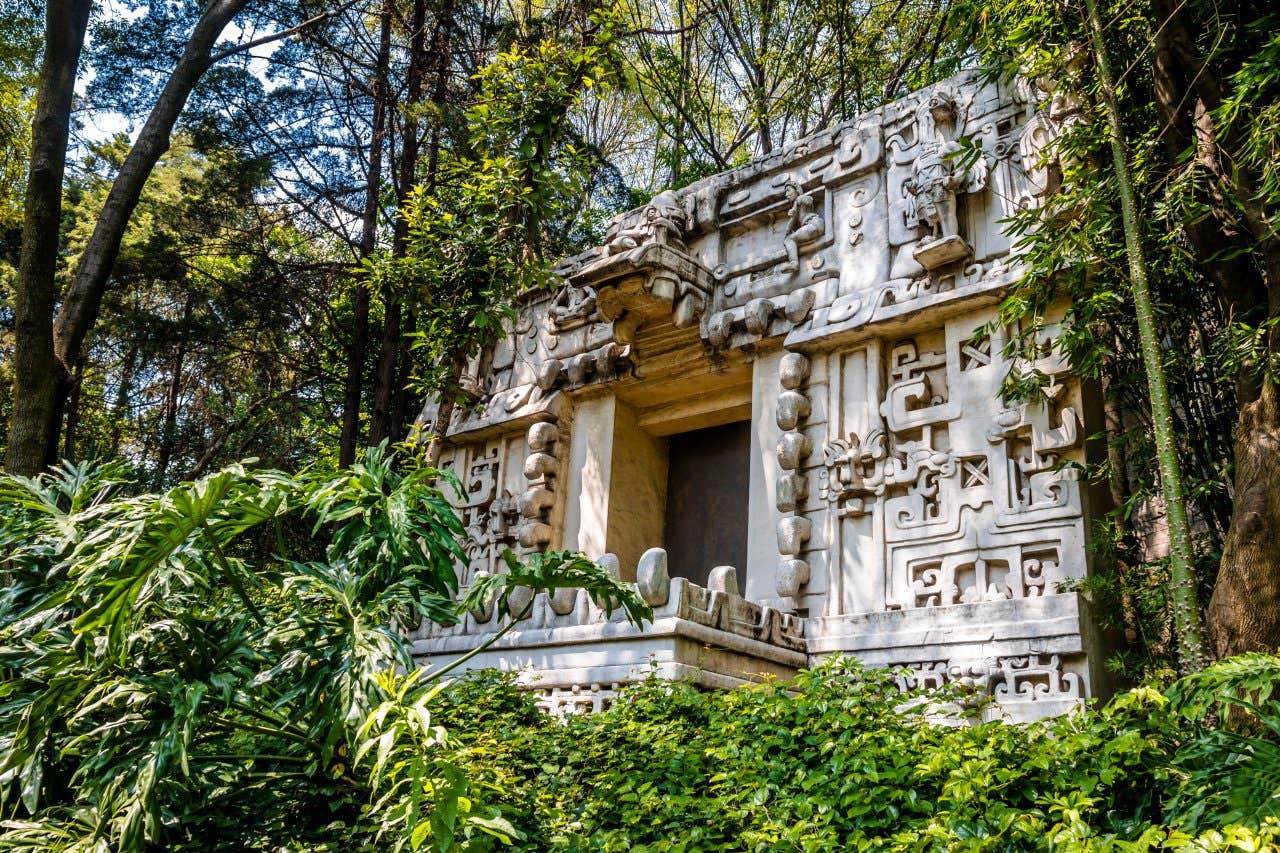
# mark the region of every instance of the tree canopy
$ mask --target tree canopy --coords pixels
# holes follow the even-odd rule
[[[1013,356],[1035,345],[1051,304],[1071,304],[1058,346],[1103,397],[1106,458],[1086,473],[1114,505],[1089,542],[1107,567],[1080,584],[1103,619],[1130,639],[1109,665],[1132,682],[1185,674],[1169,712],[1154,695],[1122,703],[1062,738],[1158,753],[1162,776],[1081,761],[1080,794],[1028,805],[1016,820],[997,810],[955,819],[971,829],[1164,840],[1150,809],[1199,832],[1198,820],[1243,820],[1230,795],[1197,813],[1184,786],[1144,801],[1132,788],[1212,777],[1244,734],[1181,704],[1207,664],[1247,652],[1256,669],[1210,668],[1257,692],[1280,630],[1280,74],[1280,14],[1267,2],[1060,0],[164,0],[0,0],[0,438],[5,458],[3,643],[4,801],[44,815],[27,829],[135,849],[175,842],[176,795],[232,799],[287,777],[307,790],[271,814],[281,827],[341,787],[343,803],[389,804],[384,830],[416,848],[429,838],[510,839],[519,834],[500,795],[468,810],[469,758],[424,765],[401,755],[446,743],[420,715],[435,688],[390,670],[407,663],[391,625],[404,614],[445,619],[443,562],[460,533],[436,478],[442,437],[413,444],[415,420],[429,401],[440,424],[466,392],[463,369],[502,329],[522,293],[552,286],[554,262],[600,242],[609,219],[660,192],[748,162],[964,68],[979,68],[1059,113],[1063,134],[1042,156],[1055,190],[1043,206],[1018,212],[1006,223],[1028,270],[999,306]],[[546,777],[554,792],[523,816],[559,828],[591,753],[562,750],[569,777],[520,764],[521,784]],[[412,525],[350,533],[337,503],[381,500],[411,484]],[[608,602],[624,593],[571,554],[525,567],[538,584],[588,584]],[[988,742],[929,740],[940,800],[960,813],[968,765],[950,766],[947,749],[990,750]],[[619,718],[649,738],[644,708],[725,720],[715,701],[647,696]],[[1252,755],[1273,754],[1275,716],[1235,694],[1221,713],[1252,715]],[[591,819],[622,848],[638,838],[604,802]],[[1009,375],[1009,399],[1041,394],[1045,376]],[[371,541],[397,555],[394,565],[351,566]],[[758,713],[808,713],[779,695],[751,699]],[[775,780],[753,780],[760,803],[726,800],[739,816],[776,795]],[[340,638],[321,662],[296,649],[322,635]],[[1199,752],[1172,743],[1174,727],[1193,717]],[[829,702],[827,675],[815,675],[808,698]],[[1047,752],[998,758],[1008,765],[1056,760]],[[1246,832],[1275,832],[1259,808]],[[484,699],[509,709],[516,700],[494,687]],[[268,712],[253,703],[258,690],[278,691]],[[1106,774],[1127,780],[1089,799]],[[905,743],[934,737],[895,728]]]

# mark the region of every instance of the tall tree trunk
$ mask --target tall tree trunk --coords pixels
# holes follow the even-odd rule
[[[404,257],[407,250],[408,226],[406,206],[416,175],[421,141],[417,109],[422,100],[425,57],[426,0],[414,0],[410,26],[409,62],[406,79],[405,114],[402,136],[395,222],[393,226],[392,256],[398,258]],[[387,438],[394,438],[392,428],[392,413],[398,375],[398,365],[401,342],[402,307],[399,295],[389,283],[384,290],[384,322],[374,395],[371,429],[371,441],[376,444]]]
[[[1251,384],[1249,397],[1242,397],[1235,436],[1234,506],[1217,578],[1207,612],[1214,653],[1220,658],[1252,651],[1275,652],[1280,645],[1280,536],[1275,535],[1280,526],[1280,389],[1277,378],[1255,366],[1251,369],[1260,374]],[[1269,293],[1268,318],[1280,317],[1280,247],[1274,234],[1259,235],[1257,218],[1250,224],[1262,255]],[[1271,358],[1280,346],[1273,328],[1264,343],[1264,358]]]
[[[401,330],[401,306],[399,297],[388,284],[383,294],[384,308],[384,318],[371,421],[370,443],[377,444],[391,436],[391,414],[394,395]]]
[[[411,336],[403,335],[401,339],[400,350],[398,354],[398,373],[395,383],[390,419],[390,435],[399,441],[407,435],[408,414],[412,405],[412,395],[409,387],[414,373],[414,362]],[[416,329],[417,316],[414,305],[410,303],[406,310],[406,318],[405,327],[410,330]]]
[[[1280,389],[1274,381],[1267,380],[1255,399],[1241,407],[1236,443],[1234,509],[1216,584],[1207,611],[1214,651],[1219,658],[1251,651],[1274,652],[1280,644],[1280,524]]]
[[[1223,132],[1213,121],[1213,112],[1222,102],[1223,92],[1218,70],[1198,53],[1185,7],[1173,0],[1156,0],[1152,7],[1161,24],[1155,35],[1153,62],[1156,100],[1166,124],[1167,136],[1179,152],[1192,149],[1194,167],[1208,175],[1204,200],[1208,215],[1183,223],[1206,277],[1214,283],[1231,319],[1256,324],[1280,315],[1280,241],[1256,197],[1255,178],[1244,169],[1223,163],[1222,147],[1233,149],[1240,141],[1220,138]],[[1280,537],[1269,534],[1280,517],[1280,409],[1274,384],[1255,369],[1244,369],[1237,378],[1236,391],[1240,408],[1235,433],[1234,504],[1215,587],[1206,612],[1213,653],[1218,657],[1280,647]],[[1272,334],[1265,343],[1268,352],[1275,352],[1278,343]]]
[[[373,84],[373,132],[370,144],[361,237],[359,250],[361,259],[369,257],[375,248],[381,184],[383,152],[388,120],[388,69],[390,49],[391,1],[387,0],[382,6],[375,80]],[[361,271],[354,298],[353,325],[345,378],[342,424],[339,445],[339,462],[343,468],[353,463],[359,438],[359,424],[365,360],[368,352],[370,291]]]
[[[52,317],[57,296],[55,277],[59,239],[62,192],[70,118],[77,69],[92,1],[88,0],[50,0],[46,5],[45,44],[37,90],[18,270],[13,296],[15,331],[13,361],[13,406],[10,417],[6,467],[12,474],[33,475],[56,460],[60,388],[67,383],[55,354]]]
[[[53,349],[62,368],[53,403],[39,426],[47,440],[55,441],[59,432],[58,416],[69,389],[69,370],[79,357],[84,340],[96,321],[104,294],[127,227],[146,181],[159,159],[169,148],[172,130],[194,86],[217,58],[210,52],[224,28],[250,0],[208,0],[180,59],[167,81],[113,183],[56,317],[53,333]]]
[[[1162,350],[1157,335],[1132,179],[1129,170],[1129,157],[1115,87],[1115,82],[1096,0],[1086,0],[1087,16],[1107,120],[1125,236],[1125,243],[1141,348],[1150,397],[1161,488],[1165,501],[1170,540],[1171,607],[1181,666],[1185,671],[1196,671],[1206,663],[1206,652],[1194,570],[1192,541],[1167,389]]]
[[[770,42],[769,38],[772,24],[773,3],[768,0],[760,5],[759,49],[753,58],[755,65],[755,73],[753,77],[753,95],[757,103],[758,138],[761,156],[772,153],[774,145],[770,123],[770,107],[766,73],[766,64],[769,60]]]
[[[435,108],[428,150],[427,172],[424,180],[428,191],[434,190],[439,172],[439,157],[441,145],[442,117],[448,98],[449,71],[452,63],[452,41],[456,15],[456,0],[444,0],[437,16],[430,47],[433,78],[433,87],[430,98]]]
[[[668,186],[675,187],[681,185],[683,174],[683,147],[686,108],[686,101],[688,94],[690,66],[690,48],[691,40],[685,30],[686,24],[684,2],[676,3],[677,19],[677,36],[679,48],[678,82],[677,84],[675,126],[670,134],[672,149]]]
[[[1131,492],[1129,480],[1128,462],[1125,446],[1126,427],[1120,401],[1116,397],[1109,377],[1115,374],[1115,367],[1108,365],[1102,381],[1104,424],[1110,473],[1108,480],[1111,502],[1114,509],[1114,528],[1117,539],[1123,542],[1130,534],[1127,513],[1121,510]]]
[[[155,475],[155,484],[157,488],[163,487],[168,468],[175,448],[177,429],[177,417],[180,397],[183,385],[182,381],[185,358],[187,351],[189,322],[194,308],[194,296],[188,295],[184,303],[179,334],[178,344],[171,367],[170,380],[167,388],[162,420],[161,439],[158,452]]]

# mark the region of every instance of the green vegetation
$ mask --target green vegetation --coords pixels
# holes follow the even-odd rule
[[[899,0],[891,4],[820,0],[350,0],[0,1],[0,444],[10,476],[0,482],[0,847],[37,850],[727,849],[1256,850],[1280,848],[1280,663],[1280,294],[1280,17],[1271,3],[1245,0]],[[1052,111],[1062,135],[1040,164],[1056,192],[1009,221],[1027,272],[1000,308],[1014,350],[1036,345],[1051,303],[1071,303],[1058,347],[1103,394],[1106,422],[1090,426],[1108,453],[1087,475],[1115,504],[1090,543],[1106,565],[1080,589],[1131,644],[1108,665],[1139,689],[1080,715],[1036,725],[938,727],[902,709],[893,676],[834,662],[794,682],[713,695],[649,683],[597,717],[549,721],[500,678],[446,683],[449,672],[413,673],[406,634],[426,619],[448,623],[492,597],[505,613],[512,589],[577,586],[642,621],[644,606],[584,558],[561,552],[515,561],[452,602],[462,527],[445,499],[454,485],[433,469],[441,445],[398,445],[472,399],[461,371],[499,332],[523,291],[549,286],[556,260],[598,243],[604,222],[658,192],[774,152],[949,74],[978,65]],[[1141,520],[1170,522],[1172,555],[1152,557]],[[1045,377],[1011,375],[1009,397],[1039,394]],[[971,696],[928,697],[971,711]]]
[[[450,623],[486,601],[507,613],[510,590],[581,587],[605,608],[623,607],[634,621],[649,615],[643,603],[582,557],[552,552],[475,585],[460,603],[452,600],[462,527],[435,482],[439,475],[376,448],[342,475],[292,475],[233,466],[162,493],[127,494],[118,466],[67,466],[35,479],[0,480],[0,541],[8,583],[0,607],[0,745],[0,798],[8,820],[0,844],[42,850],[246,849],[268,849],[271,838],[348,840],[350,844],[446,845],[455,836],[512,834],[495,809],[475,802],[428,704],[444,685],[445,668],[425,675],[413,670],[405,633],[426,618]]]
[[[1280,843],[1280,658],[1258,654],[1230,659],[1169,685],[1136,689],[1102,707],[1037,724],[973,723],[990,699],[972,687],[903,695],[896,674],[836,659],[793,680],[712,694],[654,679],[631,690],[603,714],[554,720],[497,673],[450,681],[448,668],[426,673],[412,669],[405,632],[424,618],[448,622],[489,600],[508,614],[512,590],[578,587],[637,622],[650,615],[638,598],[583,558],[552,552],[480,580],[458,604],[451,600],[460,525],[434,481],[438,474],[375,448],[347,473],[289,475],[234,466],[163,493],[130,494],[117,466],[67,466],[39,478],[0,480],[0,540],[10,584],[0,605],[0,738],[2,742],[0,846],[34,850],[753,850],[1261,850]]]
[[[1159,691],[1149,686],[1120,696],[1102,708],[1038,724],[939,725],[924,718],[927,712],[973,706],[962,690],[916,697],[917,709],[906,713],[895,675],[836,659],[789,682],[710,694],[653,680],[601,714],[559,722],[540,717],[498,676],[451,690],[440,710],[473,779],[500,792],[507,816],[525,836],[515,849],[628,851],[773,850],[1018,851],[1266,850],[1280,843],[1280,783],[1275,736],[1280,734],[1280,708],[1266,702],[1280,678],[1280,658],[1257,655],[1227,661]],[[1247,709],[1251,734],[1228,734],[1208,721],[1227,705]]]

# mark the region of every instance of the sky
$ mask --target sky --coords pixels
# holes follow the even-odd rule
[[[139,116],[131,121],[129,117],[114,110],[83,108],[87,90],[95,77],[92,66],[82,67],[76,86],[77,101],[82,106],[76,110],[75,117],[77,124],[75,141],[82,148],[94,143],[104,141],[122,133],[127,133],[131,141],[136,139],[146,116]],[[92,49],[94,22],[112,19],[134,20],[146,13],[146,7],[131,8],[115,0],[107,0],[94,15],[87,34],[84,55],[89,55]],[[267,79],[268,62],[267,57],[275,45],[269,44],[250,53],[249,69],[262,80],[264,87],[270,89],[274,84]],[[234,20],[223,33],[223,42],[237,42],[257,37],[262,34],[248,31]]]

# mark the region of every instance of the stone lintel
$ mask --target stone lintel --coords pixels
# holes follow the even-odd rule
[[[455,419],[450,426],[448,438],[455,441],[481,441],[494,435],[525,430],[534,423],[541,421],[555,421],[564,416],[570,407],[563,394],[540,395],[534,386],[522,386],[496,396],[489,404],[484,412]],[[509,404],[513,405],[510,411],[505,407]]]

